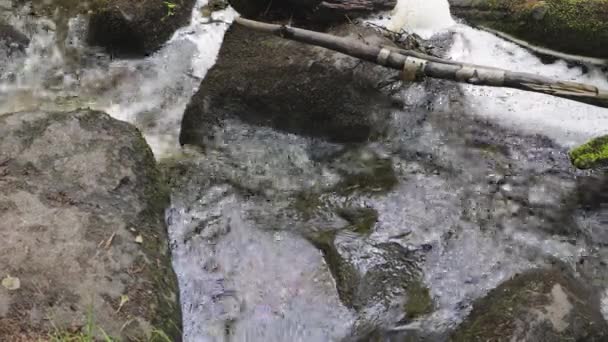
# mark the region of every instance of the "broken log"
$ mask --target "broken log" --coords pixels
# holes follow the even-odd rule
[[[498,68],[476,65],[433,57],[411,50],[405,50],[383,46],[374,46],[355,39],[343,37],[282,25],[270,24],[237,17],[236,23],[257,31],[266,32],[284,38],[307,44],[319,46],[370,62],[401,71],[405,81],[412,81],[425,77],[449,80],[474,85],[511,88],[555,96],[600,107],[608,108],[608,91],[592,85],[566,81],[561,81],[535,74],[511,71]]]

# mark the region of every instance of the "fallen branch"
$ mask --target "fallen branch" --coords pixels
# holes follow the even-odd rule
[[[237,17],[236,23],[254,30],[273,34],[283,38],[330,49],[360,59],[402,71],[404,80],[411,81],[425,76],[476,85],[511,88],[551,95],[601,107],[608,108],[608,91],[600,89],[594,86],[580,83],[555,80],[547,77],[529,73],[514,72],[502,69],[458,62],[430,56],[411,50],[405,50],[384,46],[373,46],[357,40],[338,36],[281,25],[269,24]]]

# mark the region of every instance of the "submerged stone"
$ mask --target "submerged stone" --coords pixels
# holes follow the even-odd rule
[[[416,252],[408,250],[396,243],[387,243],[370,240],[363,235],[347,231],[324,232],[312,237],[311,241],[321,250],[336,282],[341,301],[358,312],[359,320],[351,332],[351,339],[356,340],[365,340],[366,336],[375,332],[378,327],[395,324],[400,321],[410,321],[432,311],[433,305],[428,288],[422,283],[422,274],[418,264],[420,260]]]
[[[343,195],[351,194],[356,192],[361,193],[384,193],[392,189],[398,184],[398,180],[390,158],[382,156],[372,150],[363,148],[351,149],[338,157],[330,166],[341,175],[342,179],[340,183],[336,185],[335,191]]]

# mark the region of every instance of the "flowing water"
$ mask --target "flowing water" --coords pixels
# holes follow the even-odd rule
[[[186,341],[319,341],[342,340],[367,323],[441,339],[470,312],[472,302],[514,274],[558,259],[573,266],[584,258],[591,269],[579,271],[601,291],[605,285],[606,207],[584,210],[571,197],[579,189],[592,191],[596,175],[571,171],[564,148],[601,134],[608,134],[608,110],[521,91],[463,85],[431,80],[405,88],[400,95],[405,107],[394,112],[386,139],[353,148],[229,121],[222,130],[222,142],[203,155],[193,151],[179,157],[190,169],[176,183],[172,206],[167,213],[175,269],[179,279]],[[228,23],[209,23],[199,9],[208,1],[200,0],[188,26],[180,29],[162,50],[142,60],[117,60],[83,44],[84,17],[70,19],[65,41],[58,40],[60,29],[51,20],[29,17],[27,8],[18,11],[0,0],[1,17],[28,35],[32,42],[23,54],[9,57],[0,70],[0,114],[35,108],[62,110],[88,106],[139,126],[159,159],[181,153],[177,141],[180,118],[189,100],[215,60]],[[429,288],[434,310],[408,322],[390,305],[369,305],[357,312],[341,301],[330,267],[321,253],[306,237],[312,227],[343,227],[348,219],[336,214],[335,207],[374,208],[378,218],[369,236],[346,233],[336,237],[340,252],[360,269],[373,269],[394,245],[415,254],[423,285]],[[607,75],[592,67],[570,66],[561,60],[547,65],[526,50],[493,35],[453,21],[446,0],[420,1],[400,0],[394,14],[373,21],[395,29],[402,27],[428,37],[441,33],[453,43],[445,50],[448,58],[589,83],[608,88]],[[369,170],[369,160],[388,162],[398,183],[387,192],[361,191],[338,195],[329,191],[343,179],[340,170]],[[311,188],[321,194],[312,220],[293,210],[294,198]],[[213,13],[213,18],[229,22],[236,14],[231,8]],[[342,155],[335,161],[327,156]]]

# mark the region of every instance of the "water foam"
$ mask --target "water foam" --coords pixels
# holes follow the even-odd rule
[[[545,95],[510,89],[461,85],[473,114],[489,118],[507,126],[529,133],[546,135],[564,146],[570,146],[581,143],[590,138],[608,133],[608,109],[596,107],[568,100]],[[449,55],[452,59],[476,64],[496,67],[516,71],[534,73],[566,81],[575,81],[594,85],[608,90],[608,77],[596,67],[570,67],[565,61],[558,61],[546,65],[537,57],[525,49],[513,43],[504,40],[492,34],[463,25],[459,25],[451,29],[455,32],[455,40]]]
[[[426,38],[453,25],[454,21],[451,16],[448,2],[444,0],[427,0],[423,1],[415,0],[399,0],[392,13],[390,21],[387,24],[387,28],[393,31],[399,31],[403,29],[407,31],[413,31]]]

